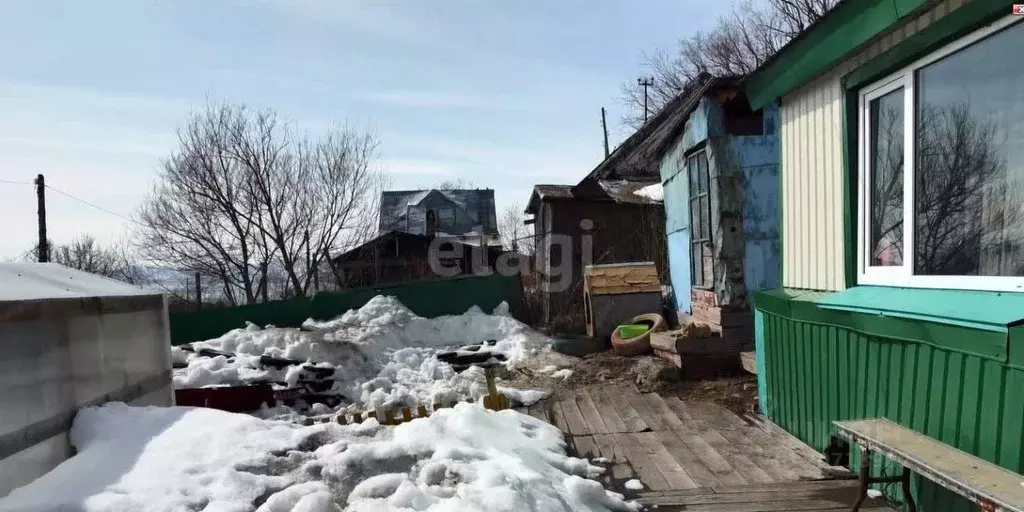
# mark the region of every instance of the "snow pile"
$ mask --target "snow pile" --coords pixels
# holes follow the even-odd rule
[[[253,469],[264,467],[275,459],[272,453],[285,453],[296,448],[313,435],[324,430],[326,425],[300,429],[285,423],[271,423],[249,416],[201,408],[131,407],[121,403],[112,403],[104,406],[85,408],[76,416],[70,435],[77,454],[31,484],[14,491],[0,502],[0,510],[81,510],[94,511],[117,510],[198,510],[204,508],[226,510],[243,510],[266,492],[284,489],[292,479]]]
[[[303,375],[301,366],[279,370],[261,368],[258,355],[321,363],[334,369],[334,392],[343,395],[360,408],[413,407],[437,402],[448,403],[468,397],[478,398],[486,393],[483,372],[473,368],[460,374],[436,358],[437,353],[467,344],[496,340],[495,344],[480,350],[505,355],[509,369],[538,364],[557,356],[551,352],[551,340],[510,316],[505,302],[488,315],[475,306],[464,314],[427,319],[417,316],[393,297],[377,296],[362,307],[328,321],[306,320],[302,329],[269,327],[264,329],[250,323],[245,328],[233,330],[218,338],[191,344],[195,350],[209,349],[237,355],[233,357],[202,357],[179,350],[173,357],[188,367],[175,370],[175,388],[183,388],[245,384],[269,379],[293,388]],[[547,396],[547,392],[500,387],[513,401],[529,405]]]
[[[664,192],[661,183],[656,183],[639,189],[632,192],[636,195],[644,197],[654,201],[664,201]]]
[[[110,404],[83,410],[75,420],[71,439],[79,453],[36,481],[0,500],[0,511],[77,511],[254,510],[258,512],[407,511],[487,510],[492,511],[583,511],[639,510],[639,505],[603,488],[594,478],[604,471],[585,460],[565,456],[565,444],[557,428],[515,411],[490,412],[477,405],[463,404],[393,428],[381,428],[372,418],[360,425],[323,424],[305,427],[208,409],[140,407]]]

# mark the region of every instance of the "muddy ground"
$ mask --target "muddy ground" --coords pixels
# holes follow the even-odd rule
[[[757,413],[757,390],[756,377],[740,370],[726,372],[711,380],[683,380],[681,370],[668,362],[652,355],[625,357],[616,354],[609,349],[580,358],[570,358],[565,362],[574,361],[570,367],[573,372],[567,379],[553,378],[548,374],[528,369],[503,371],[498,375],[502,384],[523,388],[527,387],[553,389],[557,396],[598,383],[630,382],[635,384],[643,392],[657,392],[665,396],[676,396],[684,400],[707,401],[721,405],[740,415]]]

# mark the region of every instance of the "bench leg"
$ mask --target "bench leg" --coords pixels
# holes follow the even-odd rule
[[[908,507],[908,512],[916,512],[916,506],[911,493],[911,471],[904,466],[901,479],[903,493]]]
[[[859,490],[857,499],[851,509],[851,512],[858,512],[860,508],[867,496],[869,482],[870,462],[870,450],[864,447],[860,447],[861,459],[860,459]]]

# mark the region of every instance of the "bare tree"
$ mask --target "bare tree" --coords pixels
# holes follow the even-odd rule
[[[654,77],[654,84],[647,91],[650,113],[656,112],[705,72],[715,76],[736,76],[748,74],[756,69],[792,39],[836,5],[838,0],[747,0],[731,13],[720,17],[716,26],[710,31],[697,33],[680,39],[674,51],[658,50],[644,56],[643,74]],[[644,123],[644,90],[631,79],[622,84],[620,99],[628,109],[621,122],[636,129]]]
[[[461,178],[443,180],[431,187],[422,187],[425,188],[431,188],[439,190],[455,190],[472,189],[477,188],[475,184],[472,181]]]
[[[1008,176],[1007,157],[1002,148],[1006,139],[992,122],[974,118],[967,103],[962,102],[943,107],[923,106],[918,113],[917,146],[918,157],[915,192],[915,273],[931,275],[1022,275],[1021,255],[1024,251],[1024,200],[1016,180]]]
[[[517,252],[528,255],[534,253],[534,238],[532,229],[528,229],[524,223],[525,215],[518,203],[513,203],[504,209],[498,221],[498,228],[500,239],[505,250]]]
[[[139,265],[126,244],[120,243],[105,247],[99,244],[92,235],[86,234],[77,237],[67,244],[55,244],[49,240],[51,261],[72,268],[118,280],[124,282],[137,285],[148,284],[151,280],[146,269]],[[37,252],[35,247],[23,255],[23,259],[35,261]]]
[[[164,162],[159,181],[144,203],[139,216],[144,226],[138,236],[140,249],[151,260],[181,268],[193,269],[218,284],[229,304],[255,302],[280,271],[286,284],[279,293],[301,297],[312,292],[319,271],[331,254],[370,235],[376,223],[371,220],[377,213],[375,205],[385,181],[376,164],[378,142],[375,136],[347,126],[333,129],[316,139],[297,132],[295,127],[269,110],[254,110],[240,104],[210,105],[192,116],[178,134],[179,148]]]

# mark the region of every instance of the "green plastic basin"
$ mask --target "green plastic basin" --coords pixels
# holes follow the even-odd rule
[[[620,336],[624,339],[630,339],[642,335],[650,329],[650,326],[643,324],[623,324],[618,327]]]

